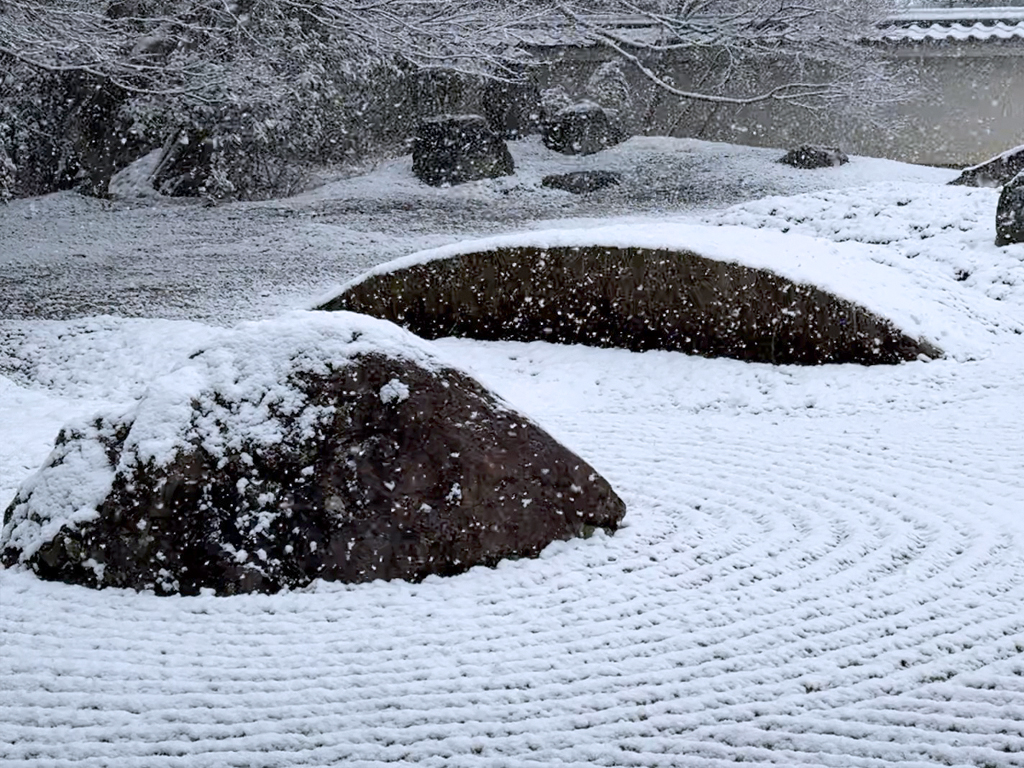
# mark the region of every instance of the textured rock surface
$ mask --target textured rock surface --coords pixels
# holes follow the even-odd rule
[[[619,143],[627,137],[609,111],[593,102],[582,102],[560,111],[557,115],[542,122],[541,129],[544,144],[550,149],[567,155],[583,155],[592,154]]]
[[[16,178],[17,169],[3,145],[0,143],[0,202],[7,202],[13,197]]]
[[[305,586],[316,578],[357,583],[379,578],[418,580],[430,574],[452,574],[508,557],[535,555],[551,541],[582,535],[595,526],[615,530],[626,509],[605,480],[580,458],[464,374],[434,359],[427,343],[386,322],[348,314],[305,313],[288,319],[248,325],[216,347],[196,354],[156,384],[132,410],[63,429],[44,468],[24,484],[6,513],[0,557],[7,566],[23,562],[44,578],[95,586],[112,586],[191,594],[205,588],[228,594]]]
[[[964,169],[959,177],[949,183],[953,185],[984,187],[997,187],[1007,184],[1024,169],[1024,145],[1007,151],[980,164]]]
[[[197,133],[182,132],[169,140],[164,147],[152,177],[153,188],[165,195],[172,197],[196,197],[202,194],[211,176],[214,150],[214,141],[210,138]]]
[[[1024,173],[1020,173],[1004,186],[998,201],[996,215],[996,234],[995,245],[1002,246],[1024,242]]]
[[[432,118],[419,123],[413,149],[413,172],[419,179],[432,186],[453,185],[486,178],[493,178],[514,174],[514,163],[505,141],[492,131],[484,117],[473,115],[457,115]]]
[[[838,148],[805,145],[791,150],[778,161],[782,163],[803,169],[816,169],[840,166],[849,162],[849,157]]]
[[[772,272],[706,258],[692,252],[594,246],[590,247],[506,248],[439,259],[365,277],[320,308],[331,310],[349,310],[389,319],[424,337],[460,336],[497,340],[535,340],[641,350],[658,349],[781,364],[890,363],[942,355],[934,346],[901,333],[892,323],[855,304],[810,285],[797,284]]]
[[[495,80],[490,81],[485,85],[482,97],[482,110],[490,127],[505,139],[512,140],[519,139],[536,131],[540,119],[541,97],[539,88],[535,80],[527,75],[522,82],[511,82]]]
[[[562,174],[556,174],[545,176],[542,180],[542,186],[561,190],[576,194],[586,194],[606,187],[620,184],[622,178],[620,173],[612,171],[600,170],[592,170],[588,171],[579,171]]]

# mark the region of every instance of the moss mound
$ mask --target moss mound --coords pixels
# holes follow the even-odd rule
[[[759,362],[811,365],[829,363],[891,364],[942,354],[929,343],[906,336],[887,319],[813,286],[795,283],[768,271],[705,258],[693,252],[594,246],[545,248],[527,247],[505,248],[435,260],[368,277],[318,308],[326,310],[348,310],[391,320],[428,339],[451,336],[488,340],[545,341],[644,351],[657,349]]]

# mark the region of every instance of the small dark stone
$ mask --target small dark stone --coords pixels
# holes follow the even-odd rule
[[[1004,186],[997,205],[996,218],[996,236],[995,243],[998,247],[1024,242],[1024,171],[1016,176]]]
[[[1024,145],[1007,151],[980,164],[964,169],[959,177],[948,184],[952,185],[958,185],[980,187],[997,187],[1007,184],[1024,169]]]
[[[536,131],[540,121],[541,99],[539,87],[534,79],[526,77],[521,81],[510,82],[504,81],[489,81],[485,86],[482,98],[482,110],[490,127],[506,140],[518,139]]]
[[[580,171],[563,174],[558,174],[545,176],[542,181],[542,186],[565,191],[575,194],[586,194],[610,186],[619,185],[621,181],[621,174],[616,172],[601,170]]]
[[[803,169],[815,169],[835,167],[848,163],[850,158],[838,148],[806,145],[791,150],[777,162]]]
[[[514,174],[514,162],[505,141],[492,131],[484,117],[473,115],[457,115],[432,118],[419,122],[413,148],[413,172],[419,179],[432,186],[453,185],[488,178]]]
[[[581,155],[592,154],[619,143],[628,138],[611,112],[592,102],[581,102],[557,113],[553,118],[545,119],[541,125],[543,141],[548,148],[561,153],[571,155]]]

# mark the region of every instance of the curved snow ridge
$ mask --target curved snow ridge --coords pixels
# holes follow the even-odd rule
[[[1024,307],[1024,246],[995,247],[995,213],[999,192],[994,189],[892,182],[865,187],[819,191],[788,197],[767,197],[704,216],[703,222],[728,228],[736,226],[828,239],[836,243],[878,246],[871,257],[918,285],[918,293],[930,293],[929,304],[949,310],[951,323],[965,344],[983,344],[986,336],[1024,333],[1020,310]],[[909,294],[907,304],[918,294]]]
[[[554,248],[559,247],[625,247],[691,251],[707,258],[769,271],[798,283],[810,284],[863,307],[892,321],[903,333],[931,341],[953,356],[970,355],[986,344],[987,323],[979,323],[976,309],[957,294],[947,296],[934,284],[935,276],[931,271],[896,262],[880,248],[861,243],[839,243],[829,239],[740,226],[719,226],[651,220],[604,227],[527,232],[461,242],[413,254],[378,266],[317,301],[319,306],[372,276],[380,275],[436,260],[512,247]]]

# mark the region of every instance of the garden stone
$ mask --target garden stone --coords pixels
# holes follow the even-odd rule
[[[610,186],[619,185],[621,181],[621,174],[613,171],[597,170],[590,171],[580,171],[563,174],[547,175],[542,180],[542,186],[565,191],[575,194],[586,194]]]
[[[829,363],[891,364],[943,354],[927,341],[908,337],[883,316],[812,285],[797,283],[772,272],[680,250],[594,245],[586,246],[506,246],[378,268],[351,283],[320,308],[363,313],[392,320],[424,338],[455,337],[524,342],[537,341],[630,349],[634,351],[664,350],[766,363],[814,365]]]
[[[806,145],[791,150],[777,161],[801,169],[815,169],[836,167],[850,162],[848,156],[838,148]]]
[[[593,102],[580,102],[559,112],[553,117],[543,121],[541,127],[544,144],[550,149],[567,155],[585,155],[595,153],[619,143],[627,137],[618,124],[614,114]]]
[[[1006,184],[1012,180],[1024,169],[1024,145],[1005,152],[980,164],[964,169],[958,178],[948,184],[981,187],[998,187]]]
[[[488,178],[514,174],[514,163],[505,141],[492,131],[484,117],[473,115],[457,115],[432,118],[419,122],[413,148],[413,171],[417,178],[432,186],[453,185]]]
[[[614,531],[625,513],[624,503],[590,465],[466,374],[438,359],[430,344],[387,322],[349,313],[297,313],[271,321],[247,324],[193,355],[155,382],[137,405],[64,428],[46,465],[23,485],[4,516],[0,560],[7,567],[22,563],[44,578],[95,587],[124,587],[166,594],[272,592],[309,585],[316,578],[354,583],[380,579],[420,580],[431,574],[450,575],[507,558],[537,555],[546,545],[602,528]]]

